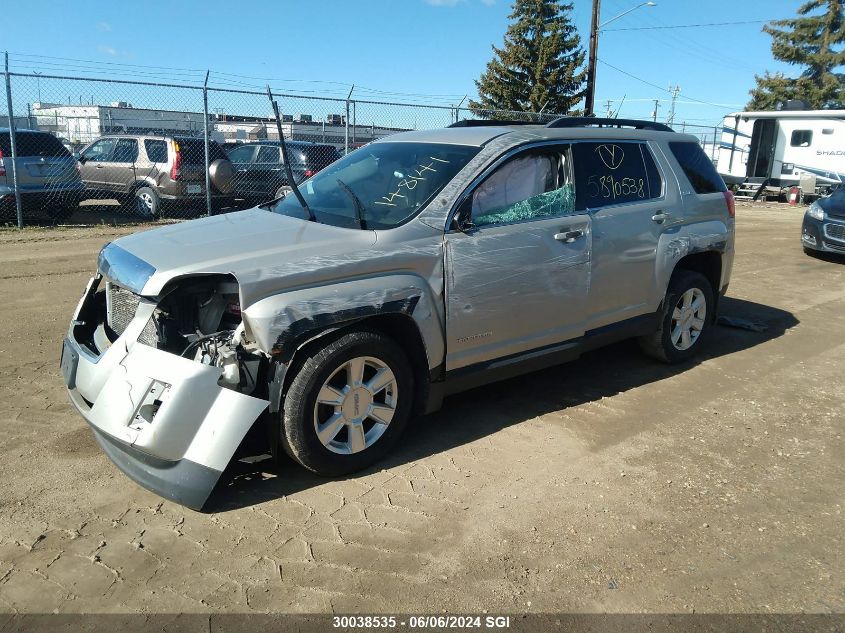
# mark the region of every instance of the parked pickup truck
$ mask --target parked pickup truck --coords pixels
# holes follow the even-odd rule
[[[258,208],[167,226],[123,237],[107,245],[75,311],[63,347],[61,365],[71,401],[88,422],[104,451],[131,479],[167,498],[200,509],[244,436],[256,422],[270,424],[272,450],[321,475],[336,476],[366,468],[397,447],[410,418],[440,408],[444,395],[573,359],[587,349],[635,336],[648,354],[670,364],[688,360],[706,345],[721,296],[728,289],[734,250],[734,201],[695,139],[650,122],[564,118],[545,126],[466,121],[446,129],[401,133],[380,140],[342,158],[300,185],[301,192]]]

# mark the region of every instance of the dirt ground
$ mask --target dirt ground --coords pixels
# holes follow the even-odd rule
[[[211,499],[211,512],[197,513],[158,498],[127,479],[102,454],[83,420],[69,405],[58,367],[62,335],[103,243],[140,227],[103,225],[0,231],[0,509],[0,612],[483,612],[845,612],[843,503],[845,499],[845,381],[845,262],[807,257],[798,243],[802,210],[781,205],[739,207],[737,253],[732,284],[720,312],[766,325],[765,333],[718,327],[709,352],[697,364],[668,368],[645,359],[630,342],[593,352],[574,363],[450,398],[441,412],[417,421],[397,454],[378,468],[340,481],[316,478],[289,463],[276,475],[237,463]]]

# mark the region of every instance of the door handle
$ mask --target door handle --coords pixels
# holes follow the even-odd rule
[[[580,238],[584,236],[584,230],[569,230],[554,234],[554,239],[566,243],[571,243]]]
[[[247,171],[248,170],[244,168],[242,169],[238,169],[237,172],[240,173],[246,173]]]
[[[659,211],[654,215],[652,216],[652,220],[657,223],[662,223],[666,220],[672,216],[670,214],[663,211]]]
[[[99,164],[97,164],[96,167],[96,169],[103,169],[104,167],[103,165]]]

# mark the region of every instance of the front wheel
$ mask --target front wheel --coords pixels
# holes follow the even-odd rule
[[[705,276],[697,272],[682,269],[674,271],[662,306],[660,324],[658,330],[652,334],[639,339],[640,345],[645,353],[657,359],[670,364],[683,362],[695,356],[705,344],[715,316],[713,288]]]
[[[310,355],[296,374],[285,397],[280,434],[281,445],[290,456],[307,469],[324,476],[337,476],[364,469],[386,455],[396,443],[410,418],[413,407],[414,381],[412,370],[405,354],[393,340],[375,332],[363,330],[347,333]]]

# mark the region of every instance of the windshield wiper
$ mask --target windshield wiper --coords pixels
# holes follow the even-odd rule
[[[277,102],[273,99],[269,84],[267,86],[267,94],[273,108],[278,135],[280,140],[282,155],[286,176],[288,183],[303,209],[307,213],[309,221],[317,222],[317,218],[307,204],[302,194],[299,189],[292,172],[291,168],[285,140],[282,129],[280,116]]]
[[[355,211],[355,216],[360,230],[366,229],[366,223],[364,219],[364,207],[362,202],[350,187],[346,183],[339,179],[335,179],[338,184],[349,196],[352,199]]]

